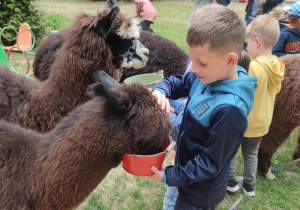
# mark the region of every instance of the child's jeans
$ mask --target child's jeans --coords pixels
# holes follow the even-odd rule
[[[244,171],[243,175],[244,179],[244,182],[248,184],[254,184],[256,176],[258,160],[258,153],[260,141],[262,137],[254,137],[250,138],[244,137],[241,144],[242,153],[244,160]],[[229,180],[230,179],[235,179],[236,175],[236,165],[235,158],[233,158],[230,164]]]
[[[246,25],[249,25],[250,24],[252,20],[249,15],[248,16],[246,13],[245,18]]]
[[[170,115],[171,121],[173,125],[170,135],[172,139],[172,140],[177,142],[178,135],[184,112],[184,109],[186,105],[186,103],[180,100],[170,100],[170,104],[174,109],[174,113],[170,113]],[[175,145],[174,150],[177,151],[177,145]]]
[[[167,186],[167,188],[164,199],[163,204],[163,210],[173,210],[178,196],[178,191],[177,187],[173,186]]]
[[[174,109],[174,113],[170,113],[170,115],[171,121],[173,125],[170,135],[172,139],[172,140],[177,142],[178,134],[179,134],[179,130],[182,120],[184,112],[184,109],[186,105],[186,103],[180,100],[170,100],[170,104]],[[163,203],[163,210],[173,210],[177,199],[178,193],[177,187],[171,186],[167,186],[167,191],[166,191]],[[177,144],[174,148],[175,151],[177,151]]]
[[[177,202],[176,202],[174,210],[217,210],[217,208],[218,204],[213,206],[196,206],[188,202],[179,196],[177,199]]]

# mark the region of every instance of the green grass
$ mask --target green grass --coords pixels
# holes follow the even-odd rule
[[[110,209],[135,210],[162,209],[162,204],[166,188],[165,184],[153,181],[126,173],[121,165],[111,171],[102,182],[94,191],[77,209],[96,210],[106,210]],[[271,181],[259,176],[257,178],[255,198],[245,197],[237,209],[247,210],[254,209],[258,210],[263,209],[300,209],[300,192],[299,188],[300,184],[300,169],[299,164],[288,165],[275,172],[276,180]],[[187,51],[185,40],[188,23],[193,6],[193,1],[154,1],[153,4],[158,11],[158,15],[155,23],[151,26],[155,32],[157,34],[173,41],[183,50]],[[48,20],[58,24],[69,25],[79,12],[93,13],[104,8],[105,2],[81,0],[41,0],[32,2],[48,15]],[[279,149],[272,159],[273,167],[281,166],[291,161],[291,157],[296,140],[296,132],[294,131],[290,137]],[[240,189],[236,194],[228,194],[220,205],[218,209],[229,209],[242,194]],[[21,53],[12,53],[11,58],[13,67],[20,71],[24,71],[26,64]],[[123,13],[135,15],[135,7],[133,3],[127,3],[119,1],[117,3]],[[246,4],[244,3],[232,2],[228,7],[234,10],[243,17]],[[240,150],[237,155],[237,169],[238,175],[242,175],[243,161]],[[173,153],[168,154],[164,166],[173,164]],[[29,55],[32,64],[34,56]],[[57,26],[52,24],[55,30]],[[60,30],[63,26],[58,27]]]
[[[299,164],[290,164],[292,165],[287,165],[274,172],[276,178],[274,181],[268,180],[261,176],[262,175],[257,175],[257,181],[255,185],[255,189],[256,195],[254,198],[249,197],[245,197],[238,207],[242,209],[299,209],[300,205],[300,200],[296,198],[300,196],[299,183],[300,185],[300,169]],[[279,149],[272,159],[272,165],[275,169],[275,167],[282,166],[286,163],[290,162],[296,140],[296,129],[292,134]],[[227,194],[225,200],[221,204],[221,209],[229,209],[234,202],[242,195],[241,189],[238,193],[232,194]],[[242,175],[243,166],[242,163],[243,161],[240,149],[237,155],[238,175]]]
[[[140,177],[134,176],[125,172],[121,165],[111,171],[100,185],[78,209],[124,209],[128,210],[135,209],[162,209],[162,205],[164,194],[166,189],[166,185],[161,183],[150,180]],[[277,176],[275,181],[268,180],[257,174],[257,181],[255,186],[256,190],[256,195],[254,198],[250,197],[245,197],[236,209],[248,210],[255,209],[299,209],[300,203],[299,199],[300,193],[299,187],[300,181],[300,171],[299,164],[293,164],[285,166],[273,173]],[[295,130],[292,134],[280,148],[274,156],[272,163],[274,167],[282,166],[290,161],[297,135]],[[235,202],[239,198],[244,194],[240,190],[236,193],[232,194],[228,194],[218,208],[224,210],[229,209]],[[240,149],[237,154],[237,174],[241,175],[243,167],[243,161]],[[168,165],[173,163],[173,154],[168,154],[164,166]]]

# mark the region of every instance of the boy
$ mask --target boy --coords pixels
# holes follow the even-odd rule
[[[179,194],[174,209],[216,209],[218,204],[225,198],[230,162],[239,148],[243,135],[247,128],[247,116],[252,107],[256,82],[256,77],[248,77],[246,72],[242,67],[237,67],[238,55],[242,51],[245,35],[245,23],[236,13],[223,6],[217,5],[208,5],[214,8],[213,12],[204,12],[193,22],[187,33],[187,41],[189,54],[192,60],[192,72],[163,79],[154,86],[153,95],[157,98],[157,102],[165,111],[170,112],[171,108],[167,98],[176,99],[189,95],[178,137],[177,152],[174,166],[169,166],[165,169],[159,170],[155,167],[150,168],[155,174],[146,178],[164,182],[170,186],[178,186]]]
[[[249,53],[254,60],[250,62],[249,76],[256,76],[258,79],[256,88],[253,108],[248,117],[249,126],[247,131],[244,136],[242,143],[242,152],[244,159],[244,170],[243,177],[239,178],[242,187],[245,195],[251,196],[255,196],[254,187],[255,178],[257,170],[257,165],[258,159],[257,157],[260,141],[263,136],[268,133],[269,127],[271,123],[273,113],[275,98],[276,94],[280,91],[282,81],[285,67],[283,63],[279,58],[272,54],[272,48],[278,39],[280,31],[278,21],[270,15],[266,14],[256,18],[246,27],[246,43],[248,44],[247,49]],[[230,175],[229,173],[228,191],[234,192],[239,189],[237,181],[235,179],[236,172],[235,168],[235,159],[233,159],[231,164]]]
[[[279,57],[287,54],[291,54],[300,53],[300,1],[299,1],[292,5],[292,6],[289,12],[289,24],[282,25],[278,42],[276,44],[272,49],[272,53]]]

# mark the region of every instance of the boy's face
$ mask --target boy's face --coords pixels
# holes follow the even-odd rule
[[[297,26],[298,31],[300,31],[300,18],[299,18],[296,23],[296,28]]]
[[[208,45],[206,44],[202,46],[190,47],[188,44],[187,46],[189,54],[192,60],[192,67],[191,71],[197,74],[198,77],[203,84],[209,84],[215,82],[219,80],[227,80],[235,78],[237,74],[236,67],[234,71],[232,68],[236,63],[232,64],[229,58],[229,53],[226,53],[224,55],[220,55],[217,53],[210,50]],[[237,56],[235,55],[237,61]]]
[[[257,43],[257,39],[256,38],[246,37],[245,42],[247,43],[247,47],[246,49],[252,58],[256,58],[258,53]]]

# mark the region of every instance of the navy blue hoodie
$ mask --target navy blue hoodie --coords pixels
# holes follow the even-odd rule
[[[300,33],[298,29],[296,28],[292,28],[287,24],[283,23],[279,23],[280,25],[280,34],[279,38],[277,42],[274,46],[271,53],[279,57],[283,56],[287,54],[291,54],[300,53]]]
[[[254,101],[254,90],[256,86],[257,77],[249,77],[243,68],[238,67],[239,78],[231,80],[218,81],[207,85],[202,84],[195,73],[191,72],[181,75],[172,76],[169,78],[165,78],[156,84],[153,88],[159,90],[165,94],[167,98],[176,99],[182,97],[189,96],[179,133],[176,159],[175,166],[168,166],[165,171],[166,184],[170,186],[178,186],[179,194],[183,199],[197,206],[210,206],[219,204],[225,197],[229,171],[230,166],[230,162],[235,155],[241,143],[241,141],[248,125],[247,116],[250,112]]]

